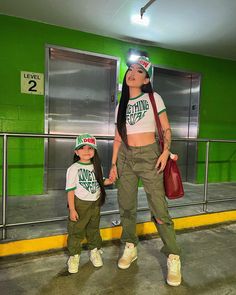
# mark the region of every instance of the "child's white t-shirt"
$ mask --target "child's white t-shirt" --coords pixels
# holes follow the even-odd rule
[[[156,128],[155,118],[154,115],[153,110],[148,93],[142,93],[141,95],[135,98],[131,98],[128,103],[126,111],[126,124],[127,134],[131,134],[147,132],[155,132]],[[154,98],[157,108],[159,114],[166,110],[164,103],[160,95],[154,92]],[[119,103],[116,108],[115,115],[115,123],[117,123],[117,118]]]
[[[99,184],[96,179],[94,171],[94,167],[93,164],[89,163],[83,163],[77,162],[73,164],[67,169],[66,178],[66,190],[67,192],[73,190],[74,190],[74,192],[75,196],[82,200],[89,201],[96,201],[100,196],[100,188]]]

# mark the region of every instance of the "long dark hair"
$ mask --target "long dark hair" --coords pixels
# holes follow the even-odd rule
[[[94,171],[96,179],[100,187],[101,192],[100,197],[100,206],[102,206],[105,202],[106,194],[104,186],[103,173],[102,174],[101,162],[98,153],[96,149],[94,149],[94,156],[91,160],[91,164],[92,163],[94,167]],[[81,159],[80,158],[78,155],[74,154],[73,163],[77,162]]]
[[[129,69],[125,73],[122,86],[122,90],[117,117],[117,128],[120,136],[123,142],[125,143],[126,147],[128,147],[127,135],[126,124],[126,111],[129,99],[129,88],[126,82],[126,75]],[[141,90],[144,93],[153,93],[153,89],[151,84],[149,80],[149,83],[144,85],[142,85]],[[146,73],[146,78],[149,78],[149,76],[147,72]]]

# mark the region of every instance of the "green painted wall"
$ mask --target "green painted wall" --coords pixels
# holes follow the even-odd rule
[[[223,60],[154,47],[139,45],[73,30],[7,16],[1,15],[0,20],[0,62],[1,66],[0,73],[0,132],[21,132],[44,133],[44,96],[24,94],[20,93],[20,71],[45,72],[45,44],[50,44],[83,50],[120,57],[121,61],[120,70],[120,82],[126,69],[125,60],[129,48],[138,48],[148,52],[153,63],[163,66],[201,73],[202,79],[200,109],[200,115],[199,138],[213,138],[236,139],[236,117],[234,113],[236,96],[236,61]],[[44,164],[43,141],[39,139],[24,139],[10,138],[9,143],[9,185],[8,190],[11,195],[43,194],[43,168]],[[211,149],[209,181],[236,181],[236,171],[235,167],[236,155],[236,145],[214,144]],[[198,182],[202,182],[204,177],[204,153],[205,149],[203,145],[199,145]]]

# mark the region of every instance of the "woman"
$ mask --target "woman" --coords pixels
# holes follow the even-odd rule
[[[122,269],[127,269],[137,258],[137,247],[138,239],[136,235],[136,221],[138,182],[141,179],[146,193],[152,216],[162,240],[164,244],[162,251],[166,254],[168,270],[167,283],[172,286],[177,286],[181,284],[180,261],[180,250],[176,243],[176,239],[172,220],[169,214],[163,184],[163,171],[170,153],[169,151],[171,142],[171,131],[165,107],[161,97],[156,93],[154,93],[155,100],[164,135],[164,148],[161,155],[155,137],[156,124],[148,93],[153,92],[150,81],[152,70],[152,66],[147,57],[140,57],[137,61],[130,65],[124,77],[120,102],[116,109],[116,128],[113,148],[112,165],[110,172],[110,177],[114,179],[119,177],[118,186],[118,199],[121,221],[123,230],[121,240],[125,245],[124,253],[118,262],[118,267]]]

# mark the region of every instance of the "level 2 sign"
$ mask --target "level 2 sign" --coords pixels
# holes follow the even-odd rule
[[[44,76],[42,73],[38,73],[21,71],[21,93],[34,94],[39,95],[43,95],[44,93]]]

